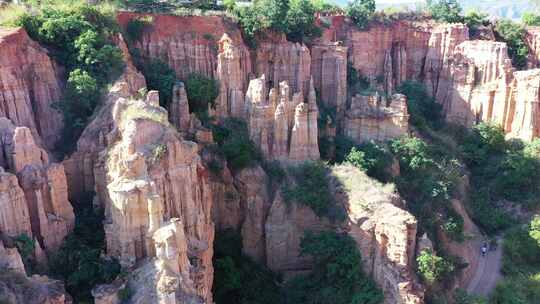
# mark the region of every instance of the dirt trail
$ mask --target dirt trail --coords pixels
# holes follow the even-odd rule
[[[469,284],[467,288],[467,293],[483,296],[488,296],[495,287],[498,281],[502,276],[500,272],[502,265],[502,242],[499,238],[497,241],[498,244],[496,250],[489,251],[485,257],[480,258],[476,272]]]

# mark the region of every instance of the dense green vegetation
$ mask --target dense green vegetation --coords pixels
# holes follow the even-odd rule
[[[438,0],[434,1],[432,0],[428,0],[427,5],[428,3],[428,11],[435,20],[443,22],[452,23],[458,23],[463,21],[462,13],[463,9],[457,0]]]
[[[347,14],[359,29],[366,29],[375,11],[376,7],[375,0],[354,0],[349,2],[346,8],[346,12]]]
[[[213,132],[214,140],[217,144],[216,148],[218,153],[222,154],[227,160],[227,164],[234,170],[238,170],[253,165],[256,161],[260,160],[260,154],[257,148],[250,139],[246,124],[242,120],[230,118],[225,120],[220,125],[214,124],[211,127]]]
[[[82,203],[74,205],[75,209],[76,221],[74,231],[67,236],[59,250],[49,258],[49,265],[51,274],[56,278],[63,280],[66,284],[66,289],[78,302],[92,300],[91,289],[98,284],[110,283],[115,279],[120,272],[120,264],[113,258],[102,257],[101,255],[105,248],[105,234],[103,228],[103,212],[98,210],[94,210],[90,200],[88,199]]]
[[[71,6],[44,6],[34,13],[23,14],[18,20],[18,24],[24,27],[30,36],[48,48],[55,59],[65,67],[68,75],[66,88],[63,98],[55,105],[63,114],[65,127],[62,142],[58,144],[58,149],[67,152],[72,148],[100,101],[102,92],[106,85],[119,74],[123,67],[121,51],[109,41],[118,28],[113,15],[93,6],[84,4],[79,4]]]
[[[383,299],[382,293],[375,284],[362,270],[361,255],[354,240],[349,235],[328,231],[317,233],[307,232],[301,242],[300,256],[312,256],[314,263],[314,270],[308,275],[298,277],[287,283],[285,293],[285,304],[311,304],[324,303],[347,304],[351,303],[360,304],[374,304],[381,303]]]
[[[232,230],[226,230],[216,233],[216,238],[214,242],[214,251],[213,262],[215,274],[214,275],[213,293],[214,299],[217,304],[275,304],[280,303],[280,290],[277,284],[280,278],[267,269],[255,262],[250,258],[242,254],[242,243],[240,234]]]
[[[190,111],[196,113],[200,116],[207,112],[209,105],[213,107],[219,92],[219,87],[217,81],[209,78],[201,74],[195,73],[191,73],[188,77],[186,81],[186,90]]]
[[[442,119],[441,113],[442,107],[433,97],[429,95],[424,85],[418,82],[412,81],[404,81],[398,89],[398,92],[407,96],[407,101],[408,111],[410,115],[410,123],[417,128],[421,130],[424,130],[428,127],[436,129],[440,127]]]
[[[26,233],[17,236],[13,240],[18,251],[21,256],[27,274],[31,274],[35,267],[34,255],[35,249],[35,245],[34,240],[29,237]]]
[[[478,33],[478,29],[483,26],[488,26],[490,23],[488,17],[488,15],[475,10],[472,10],[467,12],[463,18],[463,22],[467,25],[469,29],[469,33],[471,37],[476,37]]]
[[[343,221],[346,216],[342,206],[340,206],[336,203],[330,190],[329,181],[329,169],[323,162],[306,162],[295,167],[288,168],[290,176],[294,179],[294,185],[285,184],[282,189],[284,201],[288,203],[293,202],[308,206],[320,217],[324,216],[334,221]]]
[[[441,257],[438,256],[428,249],[421,251],[421,253],[417,256],[416,260],[418,267],[418,272],[426,284],[431,285],[435,283],[443,280],[445,276],[449,276],[454,270],[454,265],[450,262]]]
[[[144,30],[150,26],[152,22],[152,17],[139,17],[141,18],[136,18],[130,19],[126,26],[125,34],[127,39],[132,42],[139,41],[142,37]]]
[[[528,13],[524,13],[522,17],[522,22],[524,25],[531,26],[540,26],[540,15],[536,14],[532,12],[526,12]]]
[[[365,172],[370,176],[382,182],[389,182],[392,178],[389,169],[393,161],[393,156],[387,145],[373,141],[369,141],[360,145],[352,147],[345,160]]]
[[[503,266],[502,270],[505,276],[504,280],[498,284],[490,299],[490,303],[499,304],[516,303],[523,304],[536,303],[540,296],[540,217],[533,218],[529,225],[512,229],[506,236],[503,245]]]
[[[143,60],[139,55],[135,54],[134,58],[138,68],[141,70],[146,80],[148,90],[155,90],[159,91],[159,102],[161,106],[168,107],[172,101],[172,90],[174,85],[177,80],[175,71],[162,61],[158,59],[148,60]]]
[[[525,39],[525,30],[523,25],[514,22],[510,20],[499,20],[495,25],[495,34],[498,41],[502,41],[507,43],[509,56],[512,60],[513,65],[519,69],[525,68],[527,63],[527,58],[529,51],[526,44]]]

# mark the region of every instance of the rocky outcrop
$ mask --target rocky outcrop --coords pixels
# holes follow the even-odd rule
[[[15,247],[7,247],[0,239],[0,300],[2,303],[13,304],[23,303],[34,304],[71,304],[73,299],[67,294],[61,281],[53,280],[45,276],[35,275],[27,278],[21,256]]]
[[[296,92],[290,99],[290,90],[287,82],[280,82],[279,87],[279,93],[273,88],[268,94],[265,74],[264,76],[251,81],[246,96],[246,102],[249,131],[251,140],[260,148],[266,159],[295,162],[319,159],[317,122],[318,110],[312,81],[306,103],[301,92]]]
[[[127,98],[131,96],[140,95],[141,89],[146,90],[146,82],[144,77],[135,67],[122,37],[118,35],[116,42],[122,52],[126,67],[124,71],[105,97],[102,107],[97,110],[97,119],[92,120],[85,129],[77,142],[76,150],[68,158],[63,161],[68,182],[69,198],[74,201],[81,201],[87,199],[91,199],[88,194],[93,192],[102,193],[105,191],[95,188],[95,182],[93,166],[98,157],[98,153],[104,149],[110,144],[112,139],[106,136],[113,128],[114,123],[111,114],[111,109],[115,101],[120,97]],[[100,176],[97,180],[101,180]]]
[[[380,141],[384,141],[408,134],[408,122],[409,116],[407,110],[407,101],[405,96],[400,94],[395,94],[388,100],[384,97],[378,95],[370,96],[357,95],[352,97],[350,109],[346,113],[344,124],[344,134],[358,143],[371,140]]]
[[[338,194],[337,199],[341,199],[346,205],[349,219],[347,229],[348,233],[355,239],[362,255],[363,267],[374,279],[382,289],[385,295],[384,303],[399,303],[418,304],[423,303],[423,288],[418,282],[413,269],[416,245],[417,221],[412,215],[403,209],[404,203],[396,192],[392,184],[384,185],[368,177],[361,171],[350,165],[342,165],[333,168],[334,186]]]
[[[59,68],[50,58],[46,50],[29,38],[25,30],[21,28],[10,29],[0,28],[0,51],[2,55],[0,59],[0,117],[7,117],[17,126],[25,126],[29,128],[37,143],[52,149],[59,138],[62,127],[62,115],[51,106],[60,99],[62,86],[59,75]]]
[[[268,82],[268,87],[278,89],[280,83],[284,81],[288,83],[292,93],[298,92],[307,97],[309,92],[311,75],[311,58],[310,51],[306,45],[287,41],[284,34],[267,33],[266,38],[258,43],[256,52],[255,71],[256,75],[265,75]]]
[[[192,73],[199,73],[208,77],[217,78],[216,71],[218,60],[218,42],[225,33],[235,41],[242,41],[239,27],[228,19],[218,16],[187,16],[181,17],[165,15],[151,15],[151,25],[143,31],[141,39],[134,44],[145,58],[159,59],[166,63],[175,70],[179,79],[184,80]],[[129,20],[143,16],[142,14],[122,12],[117,15],[117,19],[121,26],[125,28]],[[248,75],[250,67],[246,66],[239,67],[245,69],[243,74]],[[249,53],[245,53],[245,58],[249,58]]]
[[[436,99],[440,103],[445,107],[448,107],[449,99],[448,95],[452,88],[452,84],[451,65],[453,61],[456,47],[461,43],[469,39],[469,34],[468,29],[465,25],[459,24],[442,24],[436,26],[431,33],[429,40],[427,53],[424,66],[424,82],[427,88],[428,92],[432,94]]]
[[[190,286],[193,295],[203,298],[206,302],[211,303],[211,288],[213,277],[212,259],[214,228],[211,218],[212,199],[207,179],[207,173],[197,153],[197,144],[181,140],[179,135],[169,124],[166,110],[159,107],[159,98],[156,91],[150,91],[144,100],[128,99],[118,96],[116,100],[108,100],[112,104],[101,111],[108,109],[112,114],[99,116],[89,127],[102,125],[99,119],[110,120],[111,127],[109,133],[104,134],[108,146],[98,153],[99,157],[94,163],[95,188],[97,201],[105,208],[105,230],[107,246],[107,253],[118,258],[125,267],[133,266],[135,262],[147,257],[155,257],[159,252],[154,247],[164,239],[157,241],[155,233],[166,224],[164,222],[176,217],[180,219],[173,230],[182,235],[177,246],[188,249],[184,253],[183,261],[189,259],[188,264],[183,264],[183,273],[188,275],[191,281],[179,280]],[[117,88],[126,87],[120,83],[117,83]],[[164,296],[168,292],[162,291],[159,296]],[[168,274],[164,274],[164,280],[168,281]],[[122,90],[112,90],[119,94]]]
[[[216,114],[220,117],[226,117],[230,116],[240,118],[245,116],[244,97],[248,82],[248,77],[251,72],[251,60],[246,46],[240,41],[234,41],[226,32],[221,38],[219,42],[219,53],[217,59],[217,66],[216,77],[219,81],[220,85],[219,95],[216,101]]]
[[[512,79],[512,69],[511,62],[508,57],[506,44],[498,42],[486,41],[466,41],[455,47],[451,71],[451,81],[450,86],[447,90],[445,99],[441,98],[436,101],[443,103],[447,120],[469,126],[482,121],[493,121],[504,127],[509,116],[507,103]]]
[[[311,73],[315,89],[319,92],[321,101],[328,107],[335,107],[338,113],[342,113],[346,109],[347,93],[347,47],[343,47],[337,43],[319,43],[311,46],[311,58],[312,56]]]
[[[506,125],[506,131],[509,132],[509,136],[527,141],[540,137],[540,68],[531,70],[515,72],[513,75],[514,79],[509,105],[509,112],[511,116]]]
[[[0,232],[1,232],[9,236],[17,236],[21,234],[25,234],[31,237],[32,235],[32,231],[30,221],[30,215],[24,193],[19,184],[16,175],[3,171],[5,170],[0,166]]]
[[[528,69],[540,68],[540,27],[528,27],[526,30],[525,40],[527,44],[529,51],[529,55],[527,65]]]
[[[172,97],[172,101],[170,107],[169,114],[170,118],[169,119],[172,124],[181,132],[187,132],[190,127],[190,122],[191,120],[189,110],[189,106],[187,96],[185,89],[184,83],[178,82],[173,86]]]
[[[8,173],[2,173],[4,184],[13,186],[4,196],[6,206],[1,209],[7,210],[3,217],[3,232],[21,233],[25,232],[30,236],[34,236],[46,250],[54,251],[60,246],[65,236],[73,229],[75,218],[71,204],[68,200],[66,176],[62,165],[50,162],[46,151],[38,147],[34,140],[29,127],[15,127],[7,118],[0,118],[0,146],[3,156],[0,160],[0,166],[16,174],[17,177]],[[28,219],[30,219],[31,234],[28,230]],[[25,194],[21,197],[21,190]]]
[[[335,227],[330,221],[324,218],[320,218],[308,207],[293,203],[287,204],[284,200],[281,192],[278,192],[273,201],[265,225],[266,247],[266,264],[268,268],[276,272],[282,273],[287,277],[311,270],[312,264],[309,257],[299,255],[300,249],[300,242],[306,231],[319,232],[325,230],[329,230]]]
[[[373,82],[378,78],[385,80],[384,88],[395,88],[400,85],[403,80],[420,80],[423,73],[422,69],[428,50],[427,46],[431,35],[431,27],[427,24],[402,21],[396,21],[389,25],[379,25],[370,27],[366,32],[355,29],[353,24],[339,21],[340,17],[334,17],[333,26],[329,31],[335,31],[334,38],[338,41],[343,41],[344,46],[349,48],[349,61],[356,70]]]

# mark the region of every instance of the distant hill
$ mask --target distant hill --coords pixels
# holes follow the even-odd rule
[[[533,1],[525,0],[461,0],[460,2],[466,11],[473,8],[479,10],[479,11],[488,13],[490,16],[514,19],[520,19],[523,13],[534,9]],[[412,9],[425,5],[426,1],[420,0],[421,1],[409,0],[376,0],[378,9],[383,9],[389,7],[405,7]],[[339,5],[346,5],[348,1],[346,0],[328,0]]]

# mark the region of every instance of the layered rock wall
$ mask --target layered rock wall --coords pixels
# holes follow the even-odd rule
[[[0,118],[0,151],[3,156],[0,160],[0,166],[16,175],[2,172],[2,186],[11,188],[1,194],[3,205],[2,219],[0,231],[9,235],[15,236],[20,233],[25,233],[36,238],[44,248],[50,251],[56,250],[61,244],[65,236],[73,229],[75,217],[72,207],[68,199],[66,176],[64,172],[64,167],[60,164],[50,162],[48,154],[36,144],[29,128],[25,127],[16,127],[6,118]]]
[[[36,141],[48,148],[53,148],[59,138],[62,127],[62,115],[52,107],[53,103],[60,100],[62,86],[59,74],[59,68],[49,57],[46,50],[29,38],[25,30],[21,28],[12,29],[0,28],[0,79],[0,117],[5,117],[9,119],[17,126],[25,126],[29,128]]]
[[[358,143],[371,140],[380,141],[385,141],[394,138],[406,135],[408,131],[408,123],[409,117],[407,109],[407,101],[405,96],[400,94],[395,94],[389,99],[377,95],[371,96],[365,96],[359,95],[352,97],[350,109],[346,113],[344,125],[344,134]]]

